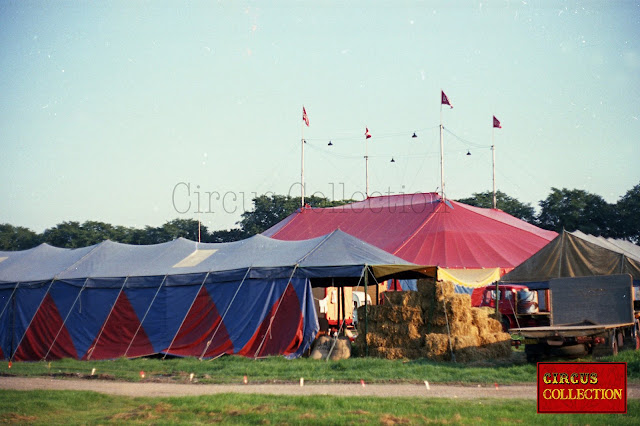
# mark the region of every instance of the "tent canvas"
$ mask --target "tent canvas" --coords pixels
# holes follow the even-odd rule
[[[311,291],[312,281],[331,277],[356,280],[366,272],[378,279],[384,279],[387,274],[417,274],[418,267],[344,233],[337,231],[314,239],[293,242],[276,240],[260,235],[238,242],[217,244],[196,243],[182,238],[166,243],[147,246],[134,246],[107,241],[82,249],[60,249],[43,244],[30,250],[0,253],[0,356],[16,360],[33,360],[67,358],[86,359],[107,359],[162,354],[208,358],[228,353],[256,357],[276,354],[294,357],[308,349],[319,329]]]
[[[625,241],[592,236],[579,231],[571,232],[564,231],[528,260],[501,278],[501,282],[516,283],[526,283],[531,289],[546,289],[549,285],[549,280],[554,278],[575,277],[622,274],[631,274],[635,287],[640,286],[640,247]]]
[[[471,288],[484,285],[520,264],[556,237],[557,233],[536,227],[497,209],[479,208],[449,200],[443,202],[437,193],[421,193],[371,197],[363,201],[329,208],[314,208],[306,207],[297,211],[262,234],[280,240],[301,240],[318,236],[339,229],[410,262],[423,265],[437,266],[440,277],[452,280],[468,290],[457,288],[466,292]]]

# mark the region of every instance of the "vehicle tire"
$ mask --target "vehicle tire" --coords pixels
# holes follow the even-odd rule
[[[558,347],[553,349],[554,354],[561,357],[571,358],[575,358],[583,356],[588,353],[587,347],[583,344],[575,344],[577,345],[564,346]]]
[[[539,344],[525,344],[525,351],[526,359],[528,363],[536,363],[541,360],[543,355],[544,351],[543,347]]]
[[[610,334],[610,339],[609,346],[610,344],[611,353],[613,356],[617,356],[618,354],[619,349],[618,342],[615,331]]]

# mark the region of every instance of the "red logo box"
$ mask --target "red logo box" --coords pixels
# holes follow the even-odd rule
[[[627,364],[623,362],[605,363],[601,362],[595,363],[546,363],[542,362],[537,364],[537,413],[627,413]]]

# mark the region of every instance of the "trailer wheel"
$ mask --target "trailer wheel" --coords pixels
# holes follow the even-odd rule
[[[617,339],[615,331],[612,331],[609,338],[609,343],[611,351],[612,356],[617,356],[619,348],[618,343],[618,339]]]

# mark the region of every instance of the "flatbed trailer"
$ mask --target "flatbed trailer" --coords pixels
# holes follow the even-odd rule
[[[551,300],[551,326],[545,326],[514,328],[509,331],[524,337],[525,351],[528,362],[535,362],[544,358],[557,356],[566,357],[578,357],[590,353],[595,356],[616,355],[620,349],[630,347],[640,350],[639,314],[634,311],[633,293],[631,276],[625,274],[599,277],[563,278],[550,280]]]

